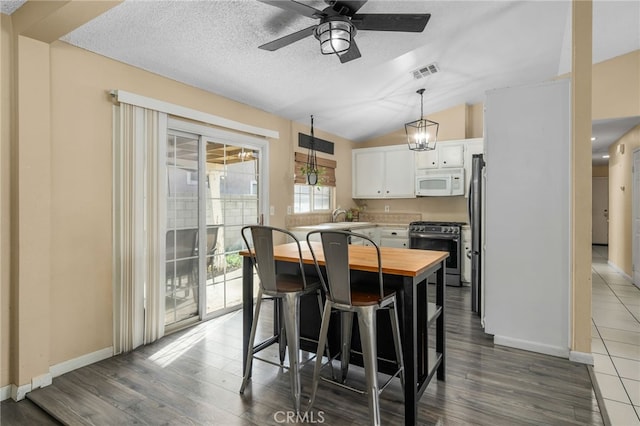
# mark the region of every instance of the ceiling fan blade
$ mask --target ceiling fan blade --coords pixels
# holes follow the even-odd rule
[[[280,38],[259,46],[260,49],[271,51],[274,51],[300,40],[313,34],[315,29],[317,25],[314,25],[304,29]]]
[[[358,30],[387,31],[414,32],[422,32],[426,26],[430,18],[431,14],[355,14],[350,20]]]
[[[260,2],[283,9],[289,11],[295,12],[301,15],[311,18],[320,18],[326,16],[325,13],[312,7],[294,0],[285,1],[281,0],[257,0]]]
[[[331,5],[332,9],[339,13],[343,15],[349,16],[353,16],[368,0],[341,0],[335,1]]]
[[[340,61],[341,63],[345,63],[350,61],[356,59],[360,58],[361,56],[360,52],[354,39],[352,39],[349,50],[343,54],[339,55]]]

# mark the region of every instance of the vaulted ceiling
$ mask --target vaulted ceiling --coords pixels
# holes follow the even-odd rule
[[[334,55],[321,55],[318,40],[311,36],[273,52],[259,49],[260,45],[315,24],[317,20],[256,0],[210,1],[126,1],[63,37],[63,41],[114,59],[256,107],[300,123],[308,123],[309,115],[314,114],[315,127],[357,142],[400,129],[404,123],[419,118],[420,98],[415,91],[425,87],[424,108],[425,115],[461,104],[482,102],[487,90],[548,80],[571,71],[571,1],[424,1],[368,0],[358,13],[428,13],[432,16],[423,32],[358,31],[356,38],[362,57],[344,64]],[[593,17],[593,63],[600,62],[640,48],[640,2],[595,0]],[[627,130],[640,121],[629,119],[594,124],[594,134],[599,124],[606,124],[608,129]],[[419,79],[414,78],[414,71],[436,63],[438,72]],[[12,13],[23,1],[2,0],[2,13]],[[328,5],[320,0],[299,1],[322,11]],[[598,139],[600,144],[610,143],[603,133]]]

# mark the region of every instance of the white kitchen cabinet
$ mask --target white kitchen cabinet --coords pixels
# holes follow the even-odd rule
[[[460,143],[445,142],[437,145],[438,155],[438,163],[440,168],[462,168],[464,165],[464,145]]]
[[[384,247],[409,248],[408,227],[390,226],[383,226],[379,228],[380,237],[380,241],[379,246]]]
[[[356,232],[360,234],[362,234],[372,239],[375,243],[379,245],[380,241],[380,239],[378,227],[369,227],[367,228],[357,229],[353,231]],[[366,246],[371,246],[370,242],[366,240],[362,240],[361,243]]]
[[[436,144],[436,149],[428,151],[422,151],[416,152],[416,168],[418,172],[422,169],[456,168],[463,168],[465,161],[465,143],[456,141],[457,142],[441,142]]]
[[[397,145],[384,147],[356,149],[352,150],[352,198],[415,198],[415,167],[414,152],[410,150],[404,145]]]
[[[438,148],[437,150],[438,145],[436,145],[436,149],[428,151],[420,151],[416,152],[416,169],[434,169],[439,167],[438,158]]]

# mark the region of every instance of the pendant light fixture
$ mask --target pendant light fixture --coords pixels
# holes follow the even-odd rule
[[[311,115],[311,119],[310,140],[305,171],[307,178],[307,183],[310,185],[316,185],[318,182],[318,172],[317,159],[314,145],[315,141],[314,136],[313,119],[313,115]]]
[[[434,150],[436,146],[439,123],[425,119],[423,113],[423,96],[425,89],[423,88],[417,91],[421,98],[421,111],[419,119],[405,124],[405,128],[409,150],[420,151]]]

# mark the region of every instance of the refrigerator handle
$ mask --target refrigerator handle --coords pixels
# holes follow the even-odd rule
[[[473,174],[472,176],[469,185],[469,191],[467,200],[468,202],[468,208],[469,224],[472,228],[473,226],[473,217],[472,213],[473,199],[474,194],[473,193]]]

